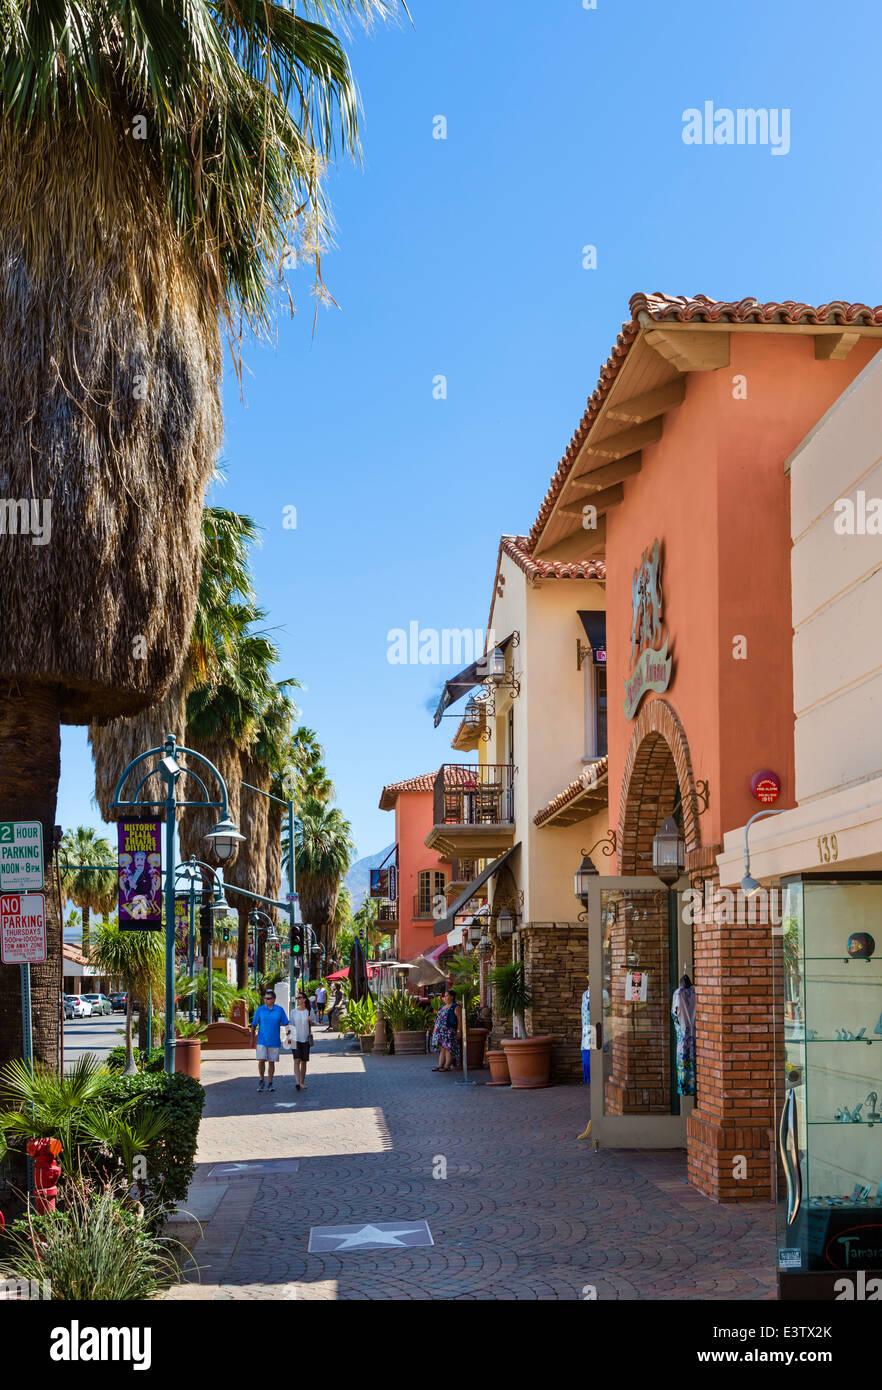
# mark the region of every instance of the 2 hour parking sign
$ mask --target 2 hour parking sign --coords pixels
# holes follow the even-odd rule
[[[0,961],[6,965],[30,965],[45,962],[47,958],[47,947],[45,905],[45,896],[41,893],[24,895],[12,894],[0,894]]]
[[[38,820],[17,822],[0,822],[0,893],[27,893],[41,890],[44,886],[43,838],[42,826]]]

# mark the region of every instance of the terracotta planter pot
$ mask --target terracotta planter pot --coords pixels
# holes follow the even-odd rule
[[[362,1053],[372,1053],[374,1049],[375,1038],[373,1033],[369,1034],[363,1035],[360,1036],[360,1041]]]
[[[551,1051],[553,1040],[552,1035],[542,1035],[526,1039],[503,1039],[502,1044],[508,1063],[512,1089],[531,1089],[545,1087],[550,1084]]]
[[[201,1050],[202,1044],[200,1038],[185,1038],[177,1037],[175,1047],[175,1071],[189,1076],[199,1082],[201,1074]]]
[[[469,1071],[483,1068],[484,1064],[485,1046],[488,1033],[487,1029],[479,1027],[468,1028],[467,1043],[467,1063]]]
[[[395,1055],[412,1055],[425,1053],[425,1030],[397,1030],[393,1030]]]
[[[491,1080],[486,1084],[490,1086],[510,1086],[510,1078],[508,1062],[505,1052],[500,1050],[487,1050],[486,1057],[491,1071]]]

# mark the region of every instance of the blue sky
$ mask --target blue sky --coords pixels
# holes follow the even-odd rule
[[[877,97],[869,74],[879,38],[878,7],[868,0],[832,7],[817,0],[708,4],[707,0],[599,0],[587,11],[580,0],[411,0],[413,24],[357,36],[350,49],[363,100],[364,168],[342,167],[329,180],[337,219],[336,245],[323,259],[324,280],[341,309],[320,309],[315,337],[309,271],[290,274],[298,315],[281,321],[274,347],[248,347],[244,403],[231,371],[225,382],[227,482],[213,500],[254,515],[264,530],[254,561],[258,591],[283,654],[279,675],[300,677],[302,720],[317,731],[361,856],[392,840],[392,816],[377,809],[381,785],[457,759],[449,748],[453,720],[434,730],[428,708],[452,668],[389,665],[386,633],[416,620],[424,628],[481,628],[486,621],[499,534],[527,530],[637,289],[727,298],[882,301],[882,210]],[[768,147],[687,146],[682,139],[683,111],[713,106],[790,109],[791,150],[776,157]],[[84,729],[63,732],[59,822],[101,824],[89,801],[93,774]],[[447,400],[433,399],[433,378],[447,376]],[[582,269],[582,250],[597,247],[597,269]],[[433,119],[447,117],[447,140],[433,139]],[[283,528],[284,507],[297,507],[297,529]]]

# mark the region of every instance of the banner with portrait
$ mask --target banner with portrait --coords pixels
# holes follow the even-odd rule
[[[158,929],[162,924],[161,821],[119,821],[118,829],[119,929]]]

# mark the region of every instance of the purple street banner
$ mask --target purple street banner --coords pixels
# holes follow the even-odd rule
[[[175,895],[175,932],[176,954],[188,955],[189,935],[189,896]]]
[[[118,829],[119,923],[121,929],[158,929],[162,922],[161,821],[119,821]]]

